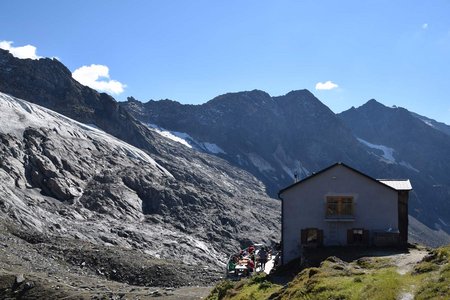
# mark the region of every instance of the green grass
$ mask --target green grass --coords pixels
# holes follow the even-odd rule
[[[211,293],[206,299],[209,300],[236,299],[237,300],[252,300],[267,299],[268,296],[281,288],[281,286],[273,283],[268,280],[267,274],[259,274],[247,279],[242,279],[241,281],[234,283],[227,280],[220,283],[215,287]]]
[[[376,257],[372,258],[363,258],[356,260],[356,264],[361,267],[368,269],[378,269],[385,268],[390,266],[390,260],[386,258],[379,257]]]
[[[436,249],[431,252],[431,255],[426,258],[415,267],[424,270],[425,270],[423,280],[417,293],[415,299],[450,299],[450,246],[449,246]]]
[[[304,277],[307,272],[299,276],[278,295],[275,299],[356,299],[396,299],[403,285],[403,279],[395,270],[395,268],[388,268],[371,271],[364,270],[368,273],[361,273],[360,269],[355,270],[350,264],[349,269],[337,271],[335,269],[322,266],[319,272],[308,278]]]
[[[272,283],[270,276],[260,275],[233,283],[221,283],[217,292],[216,288],[208,299],[212,300],[233,299],[266,299],[277,300],[300,299],[315,299],[319,300],[342,299],[354,300],[361,299],[397,300],[400,294],[406,292],[414,293],[416,299],[450,299],[450,246],[433,250],[422,262],[417,264],[412,272],[402,275],[397,272],[397,267],[392,265],[388,258],[366,258],[350,263],[346,263],[335,258],[329,258],[321,263],[320,267],[303,269],[288,285],[282,286]]]
[[[224,299],[224,298],[230,290],[234,288],[234,283],[228,280],[223,280],[225,281],[222,281],[214,287],[207,299],[213,300],[214,299]]]

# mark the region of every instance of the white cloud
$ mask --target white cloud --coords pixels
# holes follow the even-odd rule
[[[423,28],[424,30],[428,29],[428,23],[423,23],[425,24],[422,24],[421,28],[422,26],[422,30]]]
[[[36,54],[37,47],[31,45],[27,45],[19,47],[16,47],[12,46],[13,42],[11,41],[0,41],[0,48],[6,50],[7,50],[14,56],[21,59],[25,59],[28,58],[33,59],[37,59],[42,58]]]
[[[72,77],[80,83],[87,86],[97,90],[113,94],[119,94],[123,92],[126,86],[126,85],[116,80],[111,80],[109,74],[109,67],[102,65],[93,64],[89,66],[83,66],[77,69],[72,73]]]
[[[315,85],[315,89],[318,90],[329,90],[333,89],[338,88],[338,85],[334,83],[331,81],[327,81],[325,82],[319,82]]]

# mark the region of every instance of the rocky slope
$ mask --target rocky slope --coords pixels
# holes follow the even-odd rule
[[[0,128],[1,148],[0,172],[2,179],[1,208],[11,219],[39,232],[53,231],[73,237],[122,246],[139,248],[158,257],[173,257],[184,258],[189,262],[201,261],[215,265],[224,260],[224,254],[250,239],[265,240],[274,239],[278,221],[276,203],[264,197],[262,185],[250,176],[236,169],[235,179],[228,174],[227,166],[216,163],[214,171],[209,169],[197,159],[205,159],[206,155],[191,158],[191,163],[180,159],[177,168],[169,171],[143,151],[119,140],[99,130],[74,121],[56,113],[7,95],[0,94],[1,118],[9,121]],[[190,172],[183,173],[184,168],[190,168]]]
[[[263,184],[246,172],[231,166],[222,159],[184,147],[152,131],[138,122],[106,94],[100,94],[75,82],[65,67],[57,61],[48,59],[32,60],[19,60],[0,49],[0,90],[18,96],[25,97],[27,101],[0,93],[0,177],[0,223],[6,224],[5,231],[11,233],[19,232],[16,236],[26,241],[47,245],[62,238],[113,249],[130,249],[149,259],[164,259],[183,264],[204,266],[213,271],[220,270],[228,254],[253,241],[270,243],[279,238],[279,204],[266,196]],[[188,284],[189,270],[194,278],[203,267],[188,267],[186,271],[174,272],[172,281],[178,285]],[[65,243],[58,244],[49,250],[58,253]],[[63,113],[77,120],[71,119],[52,110]]]
[[[436,120],[423,116],[413,112],[409,112],[412,113],[410,114],[416,117],[426,124],[448,135],[450,135],[450,126],[444,123],[436,121]]]
[[[0,93],[0,116],[3,121],[0,130],[0,223],[5,224],[7,231],[33,244],[45,245],[48,252],[57,252],[66,249],[68,243],[58,244],[60,238],[99,246],[102,251],[121,249],[132,249],[148,259],[163,259],[199,266],[187,268],[184,272],[172,272],[167,285],[185,285],[220,276],[221,267],[227,255],[243,245],[252,241],[261,241],[269,243],[277,238],[279,220],[277,203],[264,197],[262,184],[239,170],[234,171],[237,178],[230,178],[230,167],[216,159],[213,172],[205,162],[196,160],[207,156],[193,157],[191,162],[174,159],[178,165],[178,169],[167,170],[145,152],[95,128],[77,122],[47,109]],[[69,259],[68,264],[77,266],[90,259],[84,250],[77,259],[71,261],[72,252],[65,252],[60,259]],[[144,279],[133,284],[162,285],[157,281]],[[90,262],[94,270],[102,267],[99,259]],[[204,267],[214,273],[205,277],[201,273]],[[129,282],[130,274],[126,278],[111,277],[122,282]],[[117,264],[109,270],[124,268],[123,264]],[[16,267],[6,266],[2,269],[13,272]],[[199,270],[199,281],[192,279]],[[182,179],[181,175],[197,177]],[[14,248],[15,244],[6,244],[9,248]]]
[[[401,165],[407,168],[400,176],[409,177],[414,184],[415,192],[419,195],[418,202],[414,202],[410,214],[425,220],[427,224],[450,232],[450,207],[449,203],[450,195],[450,138],[447,134],[425,119],[421,119],[416,115],[403,108],[389,108],[372,99],[360,107],[351,109],[341,113],[339,117],[352,131],[362,144],[366,145],[369,153],[387,165]]]

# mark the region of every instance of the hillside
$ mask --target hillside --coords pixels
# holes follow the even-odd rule
[[[450,194],[450,144],[450,136],[431,123],[403,108],[396,107],[392,108],[386,106],[372,99],[360,107],[350,109],[339,114],[342,121],[351,129],[354,134],[366,147],[370,154],[389,165],[402,165],[407,169],[398,175],[410,178],[414,185],[414,191],[419,195],[417,202],[413,201],[410,210],[411,215],[423,221],[431,227],[440,228],[449,233],[450,209],[449,200]]]
[[[417,249],[410,249],[407,253],[383,252],[379,250],[369,256],[361,257],[355,260],[343,260],[335,256],[328,257],[317,266],[303,268],[298,274],[291,277],[287,277],[288,269],[281,270],[269,275],[260,275],[237,282],[224,281],[218,284],[207,299],[211,300],[234,299],[349,299],[393,299],[447,299],[450,292],[450,247],[447,246],[433,250]],[[285,282],[286,278],[290,278]]]
[[[185,148],[142,125],[118,105],[115,100],[81,85],[71,78],[70,72],[58,61],[49,59],[21,60],[2,50],[0,54],[0,89],[11,94],[0,93],[0,177],[0,219],[2,243],[2,250],[16,253],[17,265],[8,265],[8,260],[2,263],[2,274],[25,268],[23,272],[38,272],[43,275],[39,260],[28,265],[25,261],[28,252],[43,255],[46,263],[56,265],[53,274],[64,273],[67,265],[76,272],[84,269],[82,262],[89,264],[89,273],[99,280],[109,280],[138,285],[155,286],[174,286],[206,284],[218,277],[227,256],[243,246],[255,241],[269,244],[279,239],[279,203],[266,196],[263,184],[247,172],[234,167],[218,157]],[[160,281],[153,279],[154,274],[139,276],[130,281],[130,277],[139,268],[151,270],[154,265],[163,270],[173,269]],[[72,249],[90,248],[106,257],[103,261],[94,259],[83,251],[72,253]],[[113,274],[125,265],[133,270],[126,276]],[[123,262],[121,253],[129,253]],[[13,97],[20,94],[26,100]]]

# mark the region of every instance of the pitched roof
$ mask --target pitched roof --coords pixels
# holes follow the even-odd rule
[[[325,168],[320,171],[309,176],[297,182],[292,184],[285,188],[280,190],[278,194],[279,198],[282,193],[291,188],[306,181],[339,165],[345,167],[350,170],[359,174],[377,183],[396,191],[402,190],[411,190],[412,188],[411,184],[410,184],[409,180],[392,180],[386,179],[378,180],[351,167],[341,162],[338,162],[326,168]],[[406,188],[408,187],[407,182],[410,188],[408,189]],[[392,183],[396,181],[396,184]]]

